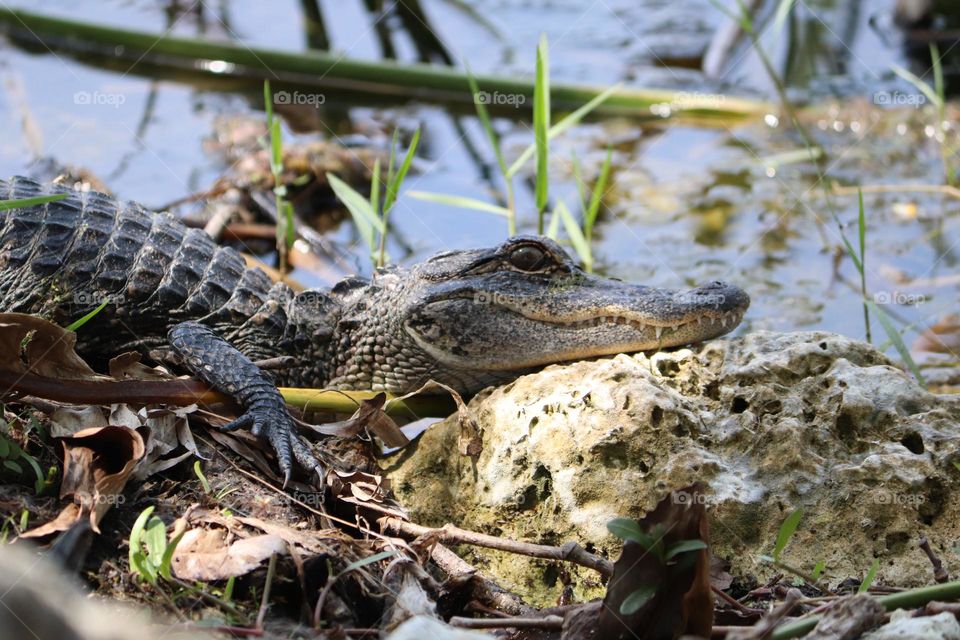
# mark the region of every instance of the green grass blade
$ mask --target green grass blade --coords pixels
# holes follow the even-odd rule
[[[109,299],[104,301],[94,309],[70,324],[64,329],[75,332],[80,328],[87,323],[103,310],[110,302]]]
[[[280,121],[276,119],[269,120],[270,142],[270,159],[271,169],[276,179],[273,191],[279,195],[285,195],[282,193],[283,187],[279,179],[282,173],[283,168],[282,147],[282,133]]]
[[[568,237],[581,260],[586,271],[591,272],[593,265],[593,260],[591,248],[577,222],[563,201],[557,203],[555,210],[555,214],[559,216],[563,223]]]
[[[942,65],[938,46],[934,43],[930,43],[929,48],[932,64],[934,79],[934,90],[938,98],[938,104],[943,106],[945,93]]]
[[[511,212],[509,209],[468,197],[440,193],[417,191],[410,191],[406,194],[416,199],[433,202],[450,206],[475,210],[506,217],[511,217]]]
[[[887,334],[890,340],[907,367],[917,380],[921,386],[926,387],[926,383],[919,368],[910,354],[909,350],[906,346],[901,335],[893,325],[888,315],[878,306],[872,300],[866,299],[866,303],[874,313]]]
[[[818,581],[823,574],[826,566],[825,561],[822,559],[817,561],[811,575],[814,581]]]
[[[849,256],[854,263],[856,268],[859,273],[863,273],[863,266],[861,261],[857,252],[843,231],[842,225],[837,218],[836,222],[840,230],[841,239],[843,242]]]
[[[536,63],[536,78],[535,82],[533,123],[534,127],[536,154],[536,173],[535,200],[538,216],[538,234],[544,234],[543,216],[548,202],[549,134],[550,123],[549,74],[549,50],[545,36],[541,36],[537,50]]]
[[[584,236],[589,244],[592,239],[592,231],[598,215],[603,196],[605,194],[611,168],[612,156],[612,149],[608,148],[607,154],[604,161],[598,180],[594,187],[589,205],[584,212]]]
[[[781,31],[795,4],[795,0],[781,0],[774,15],[773,26],[775,32]]]
[[[396,156],[396,150],[399,139],[399,129],[395,129],[392,137],[389,157],[387,174],[385,182],[388,185],[393,182],[394,176]]]
[[[780,562],[780,556],[782,552],[795,532],[803,515],[802,509],[798,508],[791,513],[784,521],[780,527],[773,551],[773,557],[776,562]]]
[[[337,197],[347,209],[350,214],[359,233],[366,243],[371,254],[376,250],[377,233],[383,233],[383,227],[382,220],[372,211],[369,201],[362,195],[335,175],[327,172],[327,179]]]
[[[269,79],[265,79],[263,84],[264,106],[265,107],[266,121],[269,128],[274,118],[273,111],[273,99],[271,87]]]
[[[875,557],[864,579],[861,583],[858,589],[858,593],[866,593],[872,585],[876,577],[879,567],[879,559]]]
[[[782,166],[805,162],[810,162],[814,163],[824,155],[822,147],[806,147],[804,148],[770,155],[757,160],[757,164],[765,168],[771,168],[775,169]]]
[[[622,82],[608,88],[571,113],[549,128],[548,139],[553,139],[578,123],[587,115],[598,107],[622,87]],[[536,142],[527,147],[509,168],[507,175],[512,178],[536,152]],[[536,101],[534,107],[536,110]]]
[[[195,461],[193,469],[195,474],[200,482],[203,490],[205,494],[211,494],[211,487],[208,480],[205,475],[202,471],[201,464],[199,460]]]
[[[942,108],[943,102],[934,90],[925,82],[920,78],[908,70],[895,64],[890,67],[896,74],[914,86],[917,90],[921,91],[930,102],[939,109]]]
[[[389,212],[395,202],[399,191],[412,163],[420,139],[421,129],[418,127],[415,131],[404,159],[397,172],[387,184],[383,210],[385,214]]]
[[[4,211],[12,209],[25,208],[47,203],[59,201],[69,197],[70,193],[64,193],[60,194],[55,194],[12,200],[0,201],[0,211]]]
[[[380,206],[380,186],[381,182],[380,175],[380,159],[379,157],[375,159],[371,177],[370,197],[369,198],[371,210],[376,213],[381,211]]]
[[[147,522],[154,510],[154,506],[149,506],[140,514],[132,526],[128,541],[128,557],[131,570],[135,571],[144,579],[152,582],[156,580],[154,576],[151,580],[151,574],[142,549],[141,543]]]
[[[159,574],[169,581],[172,577],[171,571],[172,567],[172,558],[176,548],[182,539],[186,532],[184,529],[167,544],[162,555],[159,567]]]
[[[862,189],[858,189],[858,233],[859,243],[861,294],[864,300],[867,298],[867,294],[865,268],[865,243],[866,229],[865,210]],[[871,327],[869,315],[869,307],[864,304],[864,316],[866,336],[866,342],[872,343]]]
[[[354,570],[364,567],[384,559],[389,558],[398,554],[398,550],[394,549],[380,552],[368,557],[353,562],[347,565],[339,574],[342,575]]]
[[[586,211],[588,206],[586,198],[586,186],[582,174],[582,168],[578,157],[575,150],[572,152],[571,165],[571,170],[578,192],[578,196],[580,203],[581,211]]]
[[[555,207],[551,214],[546,233],[546,237],[558,241],[560,217],[557,213],[557,209]]]
[[[502,150],[499,139],[494,128],[488,111],[484,102],[481,98],[481,92],[477,83],[476,79],[470,71],[468,66],[467,73],[467,77],[471,92],[473,94],[475,106],[478,117],[495,154],[502,175],[506,180],[508,173],[508,168]]]

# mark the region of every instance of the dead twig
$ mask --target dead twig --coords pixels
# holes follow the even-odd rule
[[[433,560],[442,571],[453,579],[468,579],[473,582],[474,588],[472,595],[473,599],[484,603],[511,616],[532,616],[537,611],[525,603],[520,597],[504,589],[491,580],[483,576],[480,572],[449,549],[440,543],[433,545],[431,556]]]
[[[836,195],[857,195],[858,191],[865,193],[938,193],[955,198],[960,199],[960,189],[949,185],[925,184],[901,184],[879,185],[866,185],[858,187],[852,187],[840,186],[834,182],[832,190]]]
[[[613,576],[613,562],[589,553],[573,541],[560,547],[516,541],[462,529],[450,524],[437,528],[431,528],[387,516],[378,521],[383,530],[407,537],[436,536],[440,541],[467,544],[505,551],[530,557],[571,562],[595,570],[605,577]]]
[[[263,624],[269,605],[269,600],[276,570],[277,554],[273,553],[270,557],[262,595],[261,602],[255,626],[258,629],[263,629]]]
[[[934,572],[934,578],[937,583],[946,583],[949,579],[949,575],[943,566],[942,562],[932,549],[928,540],[925,535],[921,534],[919,544],[920,549],[924,551],[933,566]]]
[[[778,625],[793,611],[802,598],[802,594],[796,589],[789,589],[786,594],[784,601],[772,611],[751,627],[734,629],[725,636],[728,640],[763,640],[768,639]]]
[[[510,628],[525,629],[562,630],[563,624],[563,618],[559,616],[547,616],[542,618],[529,617],[491,618],[487,619],[458,617],[453,617],[449,620],[449,624],[456,627],[474,629],[497,629]]]
[[[753,608],[746,605],[715,586],[711,586],[713,593],[734,609],[742,613],[753,616],[758,615],[763,615],[766,611],[763,609]]]

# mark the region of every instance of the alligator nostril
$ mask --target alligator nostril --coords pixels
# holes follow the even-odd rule
[[[725,286],[725,284],[721,281],[712,281],[711,286],[719,288]]]

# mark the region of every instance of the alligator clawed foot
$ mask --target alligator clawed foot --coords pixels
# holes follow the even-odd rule
[[[246,428],[254,436],[265,439],[270,445],[277,457],[279,466],[284,478],[284,488],[288,483],[292,474],[294,459],[300,467],[310,473],[316,472],[322,478],[323,468],[310,449],[297,435],[296,426],[285,406],[254,406],[240,417],[220,427],[220,431],[228,432]]]

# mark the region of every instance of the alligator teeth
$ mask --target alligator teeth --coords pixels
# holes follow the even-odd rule
[[[656,338],[658,341],[661,337],[663,331],[663,327],[658,326],[656,327],[655,328],[655,332]]]
[[[726,328],[728,320],[728,319],[725,315],[721,320],[721,324],[723,328]]]
[[[677,332],[679,329],[681,325],[678,324],[671,327],[671,328],[673,332]]]

